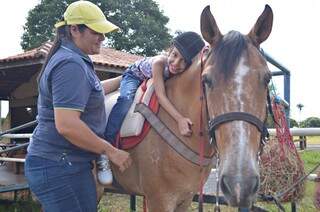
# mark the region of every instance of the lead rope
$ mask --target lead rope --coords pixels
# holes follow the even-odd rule
[[[216,200],[214,210],[214,212],[220,212],[220,211],[219,198],[220,200],[219,193],[220,188],[219,181],[219,156],[217,151],[216,167]]]

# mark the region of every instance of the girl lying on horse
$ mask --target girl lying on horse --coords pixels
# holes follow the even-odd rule
[[[146,57],[136,62],[125,70],[120,86],[120,95],[117,100],[117,102],[111,111],[105,133],[106,140],[110,142],[115,142],[118,132],[119,132],[124,119],[133,102],[136,91],[143,81],[152,78],[154,83],[155,91],[160,104],[174,119],[177,122],[180,133],[185,136],[190,136],[192,132],[190,127],[192,123],[188,117],[184,117],[174,106],[167,97],[165,88],[164,81],[186,70],[192,63],[193,58],[202,50],[205,44],[201,37],[196,32],[184,32],[173,39],[173,44],[167,55],[160,55],[152,57]],[[111,171],[108,164],[108,160],[104,154],[98,161],[98,178],[101,184],[108,184],[112,182],[112,178]]]

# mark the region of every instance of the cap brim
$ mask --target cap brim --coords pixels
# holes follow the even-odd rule
[[[99,33],[101,33],[105,34],[119,29],[119,27],[106,20],[104,20],[104,21],[96,23],[88,24],[84,24],[87,26],[91,29]]]

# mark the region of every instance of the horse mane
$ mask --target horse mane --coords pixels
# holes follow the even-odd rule
[[[216,67],[220,72],[224,73],[226,79],[233,71],[234,71],[235,67],[239,62],[240,59],[243,52],[243,51],[247,49],[247,40],[244,35],[236,31],[231,31],[224,35],[223,37],[217,44],[213,52],[213,58],[216,63]]]

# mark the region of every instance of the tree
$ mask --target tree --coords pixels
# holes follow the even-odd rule
[[[304,106],[303,104],[299,103],[298,105],[297,103],[297,107],[301,113],[302,109]]]
[[[301,127],[306,128],[320,127],[320,119],[316,117],[310,117],[305,120],[301,122]]]
[[[92,2],[99,6],[106,16],[108,20],[120,27],[119,31],[108,34],[106,41],[107,45],[118,50],[123,50],[128,52],[147,56],[151,56],[156,54],[168,47],[172,38],[167,27],[165,26],[169,20],[159,8],[158,4],[152,0],[110,0],[106,1],[100,0],[92,0]],[[25,50],[31,49],[37,47],[47,40],[53,40],[55,32],[53,28],[54,24],[60,20],[67,6],[76,0],[42,0],[34,9],[30,10],[27,18],[27,22],[24,27],[24,32],[22,36],[21,46]]]
[[[300,118],[298,119],[300,119],[298,123],[298,127],[301,127],[301,121],[302,123],[301,116],[302,108],[305,106],[301,103],[299,103],[296,105],[299,110],[299,114]]]
[[[298,122],[294,119],[290,118],[290,127],[299,127]]]

